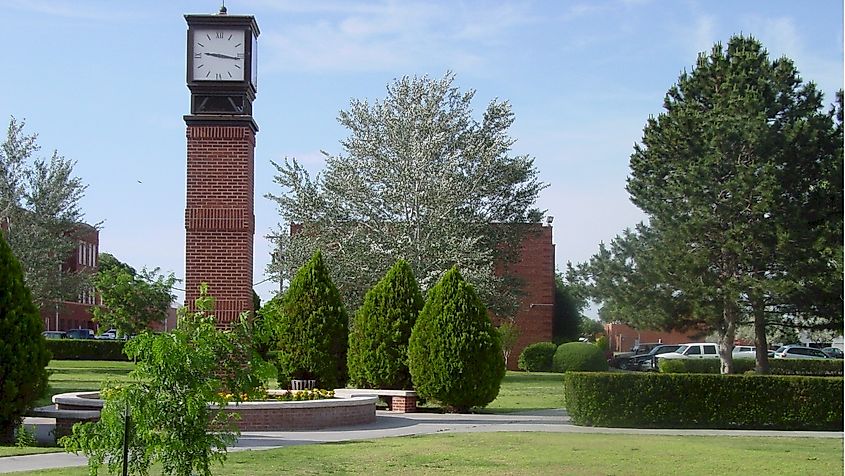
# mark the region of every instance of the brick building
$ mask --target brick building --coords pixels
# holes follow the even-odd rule
[[[622,323],[612,323],[608,324],[604,324],[605,331],[607,335],[611,352],[628,352],[635,344],[644,343],[679,344],[699,341],[700,337],[693,333],[669,332],[645,330],[639,330]]]
[[[92,308],[100,303],[97,295],[93,288],[82,292],[75,301],[65,301],[42,307],[40,311],[45,330],[58,330],[63,331],[80,328],[96,330],[97,326],[92,320]],[[87,224],[78,224],[72,233],[78,244],[76,251],[69,256],[63,265],[63,270],[70,272],[96,272],[98,264],[99,232],[96,228]]]
[[[519,337],[508,358],[507,367],[512,370],[516,369],[519,356],[524,348],[532,343],[552,341],[552,327],[554,310],[555,270],[555,250],[552,238],[552,227],[538,223],[519,225],[530,227],[522,242],[517,260],[505,269],[497,265],[497,273],[506,273],[521,280],[523,287],[523,298],[519,306],[514,322],[519,330]]]

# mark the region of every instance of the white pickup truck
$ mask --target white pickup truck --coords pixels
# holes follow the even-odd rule
[[[659,355],[655,358],[659,360],[668,359],[695,359],[718,358],[718,344],[714,343],[688,343],[682,345],[674,352]]]

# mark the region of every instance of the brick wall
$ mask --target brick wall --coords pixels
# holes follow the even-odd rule
[[[186,232],[186,305],[192,310],[201,283],[208,283],[210,295],[215,297],[215,313],[219,326],[226,327],[243,311],[252,310],[252,276],[254,221],[254,162],[255,130],[248,125],[210,125],[189,123],[187,127],[187,195],[185,216]]]
[[[679,332],[667,332],[647,330],[637,330],[625,324],[617,323],[603,325],[607,334],[611,352],[628,352],[636,343],[650,343],[679,344],[698,341],[701,339],[696,337],[694,333],[687,334]]]
[[[520,304],[515,323],[519,330],[519,337],[509,356],[507,367],[512,370],[516,370],[518,358],[523,349],[530,344],[552,340],[552,320],[554,309],[554,246],[552,240],[552,227],[539,224],[516,225],[530,227],[530,231],[526,235],[522,242],[518,260],[506,268],[498,267],[497,272],[519,277],[523,282],[524,296]]]

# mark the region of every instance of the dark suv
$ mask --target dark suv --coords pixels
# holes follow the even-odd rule
[[[609,365],[624,370],[633,370],[637,368],[633,364],[633,358],[649,353],[654,348],[663,344],[657,343],[641,343],[633,346],[630,352],[620,353],[617,354],[610,360]]]
[[[636,356],[632,358],[633,362],[631,363],[632,369],[637,370],[646,371],[657,370],[655,363],[655,358],[657,355],[674,352],[681,347],[681,344],[662,344],[651,349],[649,353]]]
[[[92,330],[79,328],[80,329],[73,329],[66,331],[67,338],[74,339],[94,339],[94,334]]]

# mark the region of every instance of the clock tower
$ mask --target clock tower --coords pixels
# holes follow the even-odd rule
[[[252,269],[253,261],[254,212],[254,156],[255,138],[258,128],[252,116],[252,104],[257,91],[256,77],[257,65],[256,40],[260,32],[253,16],[227,14],[224,6],[218,15],[185,15],[187,26],[187,85],[191,93],[190,114],[184,116],[187,129],[187,185],[185,219],[186,237],[186,305],[192,310],[202,282],[207,284],[209,294],[215,297],[215,313],[218,327],[230,327],[242,311],[253,311]]]

